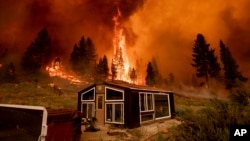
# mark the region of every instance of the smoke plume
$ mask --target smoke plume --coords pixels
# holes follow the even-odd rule
[[[78,42],[83,35],[92,39],[97,49],[99,56],[107,55],[110,59],[113,54],[113,48],[112,41],[114,24],[112,20],[113,16],[117,14],[117,7],[119,7],[122,15],[120,21],[125,28],[125,32],[127,40],[129,57],[130,61],[143,59],[146,67],[147,63],[154,55],[158,64],[160,73],[166,76],[170,73],[173,72],[177,79],[184,81],[190,80],[194,71],[190,64],[192,63],[192,48],[197,34],[202,33],[211,47],[216,49],[216,53],[219,60],[219,40],[222,39],[226,45],[230,48],[233,55],[240,66],[240,71],[248,75],[250,74],[248,63],[250,48],[249,49],[250,42],[249,38],[250,30],[248,26],[250,22],[250,15],[248,14],[250,3],[248,0],[226,0],[207,0],[209,1],[185,0],[120,0],[43,0],[0,0],[0,48],[8,47],[10,52],[23,53],[33,40],[42,28],[46,28],[51,36],[55,55],[61,55],[67,58],[72,50],[74,44]]]

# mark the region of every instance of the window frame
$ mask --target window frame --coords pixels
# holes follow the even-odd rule
[[[95,102],[81,102],[81,114],[83,112],[82,107],[83,104],[86,104],[87,105],[86,110],[86,117],[82,117],[86,119],[92,118],[92,117],[88,117],[88,104],[92,104],[93,108],[92,109],[92,114],[94,118],[96,116],[95,113]]]
[[[124,90],[119,89],[106,86],[105,87],[105,102],[119,102],[124,101]],[[122,94],[122,99],[110,100],[107,99],[107,89],[109,89],[123,93]]]
[[[168,115],[170,116],[167,116],[155,118],[155,120],[158,120],[167,118],[171,117],[171,112],[170,105],[170,101],[169,94],[167,93],[155,93],[154,97],[156,95],[167,95],[168,101],[168,113],[169,111]],[[155,100],[154,101],[155,103]]]
[[[95,92],[95,87],[92,88],[82,93],[81,94],[81,101],[84,102],[88,102],[89,101],[90,102],[95,101],[95,95],[96,97]],[[93,95],[93,99],[89,100],[83,100],[83,95],[89,92],[89,91],[93,90],[94,90]]]
[[[105,123],[116,124],[124,124],[124,103],[122,102],[107,102],[109,103],[105,103]],[[115,119],[115,105],[118,104],[122,105],[121,107],[122,113],[121,111],[122,115],[122,122],[110,121],[107,120],[107,105],[110,104],[112,105],[112,119]]]
[[[154,93],[143,92],[139,92],[139,101],[140,113],[150,112],[154,112],[155,110],[154,97]],[[152,109],[150,110],[148,110],[148,106],[149,108],[148,103],[148,97],[146,96],[151,95],[152,101],[151,100],[152,104],[151,102],[152,106]],[[144,103],[144,107],[145,109],[143,112],[141,109],[141,94],[145,95],[144,96],[144,101],[143,99]]]
[[[154,95],[156,93],[148,92],[139,92],[139,101],[140,117],[140,123],[145,123],[150,122],[155,120],[155,110]],[[152,110],[148,110],[148,95],[151,95],[152,100],[151,101],[153,110],[152,108]],[[144,103],[144,106],[145,110],[143,111],[141,111],[141,94],[145,95],[144,96],[144,101],[143,99]],[[142,120],[142,116],[143,116],[145,115],[152,115],[153,118],[149,120],[143,121]]]

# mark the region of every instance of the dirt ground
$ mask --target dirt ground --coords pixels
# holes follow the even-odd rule
[[[181,122],[175,119],[165,119],[167,120],[152,123],[143,125],[141,127],[133,129],[115,128],[109,126],[111,125],[101,125],[97,126],[100,130],[101,131],[91,132],[84,132],[85,130],[85,126],[82,126],[82,130],[81,141],[121,141],[119,140],[126,141],[151,141],[155,140],[155,136],[160,132],[160,133],[167,134],[169,128],[174,127],[180,124]]]

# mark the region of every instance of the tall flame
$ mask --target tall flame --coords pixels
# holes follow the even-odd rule
[[[119,21],[119,20],[121,17],[122,16],[119,8],[117,10],[117,16],[116,14],[113,18],[114,24],[114,36],[113,40],[114,54],[113,62],[116,67],[117,74],[117,78],[116,79],[125,81],[130,82],[129,76],[128,76],[130,64],[129,65],[128,57],[126,51],[126,39],[124,34],[123,29],[120,24]]]

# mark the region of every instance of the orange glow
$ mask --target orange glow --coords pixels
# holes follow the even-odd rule
[[[114,56],[113,60],[117,70],[117,75],[116,79],[125,81],[130,82],[130,79],[128,75],[129,71],[130,64],[128,60],[128,56],[126,50],[126,38],[123,32],[123,28],[121,26],[119,22],[119,18],[122,16],[120,11],[118,7],[117,15],[113,17],[114,25],[114,33],[113,42],[114,52]]]
[[[50,77],[54,77],[56,76],[67,80],[71,82],[69,83],[76,84],[80,84],[82,81],[80,79],[73,75],[69,73],[66,73],[63,69],[61,62],[61,59],[58,57],[56,57],[53,61],[51,65],[52,66],[47,66],[46,69],[47,73],[48,72]]]

